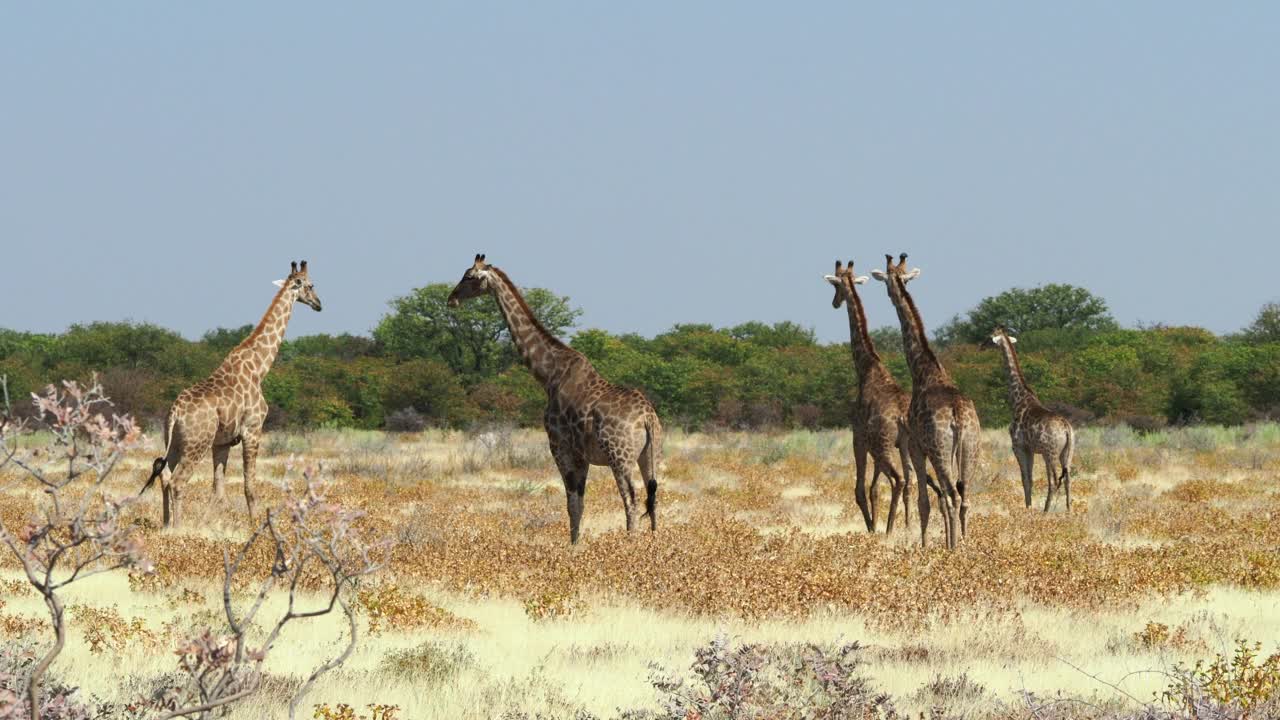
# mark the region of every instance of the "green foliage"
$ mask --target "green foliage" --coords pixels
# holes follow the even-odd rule
[[[384,316],[373,332],[374,338],[390,355],[403,359],[421,358],[441,361],[465,379],[473,381],[496,374],[514,362],[515,354],[505,322],[494,300],[490,296],[474,299],[455,308],[447,307],[447,299],[452,287],[437,282],[390,301],[392,312]],[[523,291],[525,299],[534,314],[549,332],[560,337],[574,325],[582,310],[570,307],[569,299],[540,288],[531,288]]]
[[[991,330],[998,325],[1016,328],[1019,333],[1041,330],[1094,331],[1114,330],[1118,326],[1109,313],[1106,302],[1083,288],[1065,284],[1048,284],[1033,289],[1013,288],[995,296],[985,298],[963,318],[957,317],[940,327],[935,333],[938,345],[947,345],[959,342],[977,343],[988,337]]]
[[[1254,320],[1244,331],[1244,338],[1251,343],[1280,343],[1280,303],[1273,302],[1263,305]]]
[[[411,410],[430,425],[464,427],[477,423],[542,424],[546,392],[518,361],[493,302],[479,299],[452,310],[445,305],[449,286],[432,284],[397,300],[372,337],[313,335],[286,341],[263,386],[273,426],[380,428],[396,412]],[[847,343],[820,345],[810,330],[794,323],[747,323],[728,328],[682,323],[652,338],[586,328],[570,340],[609,381],[644,391],[672,428],[846,426],[857,380]],[[1079,417],[1127,421],[1140,428],[1199,422],[1234,424],[1280,415],[1280,342],[1226,340],[1201,329],[1181,327],[1105,328],[1109,320],[1068,327],[1021,328],[1019,352],[1024,374],[1044,403],[1070,405]],[[181,390],[209,374],[252,327],[212,330],[194,343],[153,324],[91,323],[54,335],[0,330],[0,373],[6,374],[15,403],[57,378],[84,378],[97,371],[121,412],[156,421]],[[940,360],[975,403],[984,424],[995,428],[1008,422],[1007,380],[1000,354],[965,342],[938,348]],[[529,302],[554,332],[564,332],[579,316],[565,298],[531,289]],[[911,386],[898,328],[885,326],[872,332],[882,360],[902,385]],[[1028,299],[1045,288],[997,296]]]

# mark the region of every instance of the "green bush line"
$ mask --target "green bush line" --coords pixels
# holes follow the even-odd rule
[[[687,427],[837,427],[845,425],[856,378],[847,344],[816,342],[813,332],[793,323],[750,323],[723,330],[704,325],[679,325],[651,339],[587,328],[570,341],[611,381],[645,390],[669,424]],[[1124,421],[1147,432],[1168,424],[1207,423],[1231,425],[1280,416],[1280,342],[1249,342],[1191,327],[1037,332],[1023,333],[1019,346],[1024,373],[1045,403],[1070,405],[1076,421]],[[446,357],[414,357],[392,352],[375,337],[312,335],[286,342],[264,386],[275,427],[384,427],[391,414],[411,407],[430,425],[458,427],[499,420],[534,426],[541,422],[544,392],[508,352],[505,363],[454,367]],[[209,373],[249,328],[212,331],[196,342],[149,323],[92,323],[54,335],[0,330],[0,374],[6,374],[15,400],[60,378],[83,378],[96,371],[120,409],[149,420],[158,419],[180,390]],[[1004,371],[997,354],[958,341],[940,350],[940,359],[976,404],[984,424],[994,428],[1009,422]],[[906,387],[911,383],[900,349],[882,341],[880,351],[887,365]]]

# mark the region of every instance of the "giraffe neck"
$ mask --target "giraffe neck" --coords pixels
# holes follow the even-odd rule
[[[871,377],[873,368],[882,363],[867,329],[867,322],[863,306],[856,290],[851,283],[846,282],[846,307],[848,314],[851,341],[850,346],[860,383]]]
[[[898,314],[904,341],[904,350],[913,380],[913,388],[923,388],[930,384],[951,382],[949,375],[937,359],[928,343],[923,322],[913,300],[900,277],[892,276],[888,279],[891,284],[890,297]]]
[[[276,358],[292,313],[294,298],[287,287],[278,292],[262,318],[250,335],[230,352],[222,367],[239,373],[244,369],[252,381],[260,383],[270,369]]]
[[[506,274],[496,267],[490,267],[495,276],[495,282],[491,283],[493,293],[519,355],[538,381],[546,387],[553,377],[560,357],[571,350],[544,328],[534,315],[518,289]]]
[[[1008,389],[1011,408],[1016,411],[1026,403],[1039,400],[1027,384],[1021,369],[1016,350],[1006,337],[1006,341],[999,344],[1004,356],[1008,379]]]

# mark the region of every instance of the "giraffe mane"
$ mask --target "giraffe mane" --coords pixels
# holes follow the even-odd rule
[[[553,334],[549,332],[533,312],[515,283],[498,267],[489,264],[488,269],[499,277],[509,288],[517,302],[532,321],[535,329],[551,341],[553,345],[559,348],[569,349],[565,343]]]
[[[922,349],[926,357],[937,366],[942,367],[928,341],[923,321],[912,297],[906,287],[906,283],[896,274],[892,276],[893,281],[899,283],[899,288],[905,301],[907,308],[918,331]]]
[[[250,334],[235,347],[233,351],[249,347],[261,336],[265,329],[265,326],[275,307],[289,287],[288,283],[284,283],[276,293],[263,316]]]
[[[845,280],[851,304],[856,311],[859,324],[858,331],[869,358],[880,363],[881,359],[868,331],[868,324],[863,305],[851,278],[847,276]]]
[[[1014,343],[1009,341],[1009,335],[1002,330],[1001,334],[1005,337],[1006,341],[1003,345],[1007,350],[1011,359],[1012,369],[1016,376],[1016,380],[1021,384],[1028,395],[1039,403],[1039,399],[1027,382],[1020,364],[1020,360]]]

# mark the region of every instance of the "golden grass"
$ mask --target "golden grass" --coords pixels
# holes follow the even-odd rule
[[[1276,434],[1212,447],[1140,442],[1084,432],[1078,447],[1072,513],[1027,510],[1005,432],[984,432],[985,461],[972,490],[971,532],[957,553],[946,552],[935,520],[929,551],[920,550],[914,495],[910,529],[869,536],[854,502],[849,433],[670,435],[660,479],[659,533],[626,535],[615,484],[606,469],[592,470],[582,544],[568,547],[563,492],[540,432],[518,431],[495,444],[450,431],[405,436],[332,432],[274,437],[260,466],[259,502],[282,498],[275,484],[290,454],[326,464],[333,498],[367,509],[373,528],[396,540],[391,567],[363,591],[366,636],[346,668],[322,681],[309,703],[398,704],[405,718],[493,717],[508,708],[568,717],[579,707],[606,718],[621,708],[653,707],[649,663],[678,671],[688,666],[694,648],[722,630],[747,641],[778,642],[856,640],[868,645],[870,676],[905,705],[934,676],[966,673],[1000,698],[1022,691],[1112,692],[1070,666],[1082,667],[1144,698],[1163,686],[1163,677],[1131,673],[1229,648],[1236,635],[1268,641],[1280,631],[1280,528],[1271,520],[1280,509],[1280,443]],[[172,642],[193,624],[216,622],[222,550],[242,539],[247,527],[234,459],[225,504],[214,502],[207,472],[186,492],[195,522],[175,531],[158,530],[159,496],[152,493],[136,512],[158,571],[152,577],[100,576],[70,592],[72,641],[52,672],[105,698],[121,698],[135,690],[126,677],[152,678],[175,669]],[[338,648],[339,623],[329,619],[287,630],[266,668],[282,680],[252,712],[280,712],[292,683]],[[39,598],[8,581],[0,585],[0,634],[29,635],[43,616]],[[34,495],[16,484],[12,470],[0,477],[0,517],[12,524],[30,514]],[[112,481],[112,492],[137,492],[156,449],[136,452]],[[1032,507],[1044,502],[1043,468],[1038,468]],[[271,558],[251,556],[250,569],[264,573]],[[879,518],[886,518],[889,489],[884,483]],[[4,559],[3,579],[15,578],[12,562]]]

